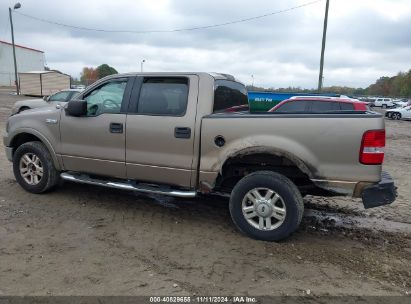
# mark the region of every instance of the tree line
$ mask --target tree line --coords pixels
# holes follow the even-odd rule
[[[112,67],[107,64],[101,64],[95,68],[93,67],[84,67],[80,75],[80,79],[73,79],[72,83],[75,84],[82,84],[87,86],[93,83],[97,80],[107,76],[109,75],[116,74],[118,73],[116,69]]]
[[[372,84],[366,88],[355,88],[343,86],[332,86],[323,88],[322,92],[339,94],[343,95],[366,96],[387,96],[396,97],[411,98],[411,69],[407,72],[399,72],[396,76],[390,77],[385,76],[381,77]],[[299,87],[273,88],[267,88],[252,86],[247,86],[248,90],[255,91],[285,92],[314,93],[318,93],[317,89],[303,89]]]

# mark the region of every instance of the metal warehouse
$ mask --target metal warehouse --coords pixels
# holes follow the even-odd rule
[[[44,52],[40,50],[35,49],[15,44],[16,49],[17,67],[18,73],[31,71],[35,70],[36,71],[44,70]],[[15,86],[15,78],[13,58],[13,51],[12,44],[4,41],[0,41],[0,86]]]

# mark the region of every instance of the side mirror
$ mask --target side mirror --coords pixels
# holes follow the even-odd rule
[[[43,99],[45,101],[49,101],[50,96],[44,96]]]
[[[87,101],[85,100],[70,100],[66,109],[66,112],[68,115],[77,117],[84,116],[87,114]]]

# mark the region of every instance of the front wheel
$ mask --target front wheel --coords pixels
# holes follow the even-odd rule
[[[287,237],[297,229],[301,221],[303,213],[303,199],[297,187],[286,177],[278,173],[267,171],[259,171],[248,175],[239,181],[232,191],[229,204],[231,216],[233,221],[239,230],[245,234],[255,239],[267,241],[278,241]]]
[[[382,108],[385,109],[387,108],[387,105],[386,104],[382,104]]]
[[[20,186],[30,193],[42,193],[54,187],[59,182],[59,176],[58,172],[55,168],[50,154],[46,147],[40,142],[34,141],[36,142],[28,142],[23,144],[17,148],[13,156],[13,169],[15,177]]]

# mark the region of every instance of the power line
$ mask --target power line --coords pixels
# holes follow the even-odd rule
[[[92,28],[70,25],[49,20],[14,11],[14,13],[45,23],[52,24],[64,27],[87,31],[91,31],[111,33],[128,33],[139,34],[162,33],[166,33],[190,31],[220,27],[240,23],[246,22],[267,17],[287,12],[294,10],[317,3],[324,0],[316,0],[304,4],[285,9],[272,12],[265,14],[237,20],[222,23],[203,26],[199,26],[187,28],[174,29],[168,30],[148,30],[144,31],[130,30],[116,30],[104,29]]]

